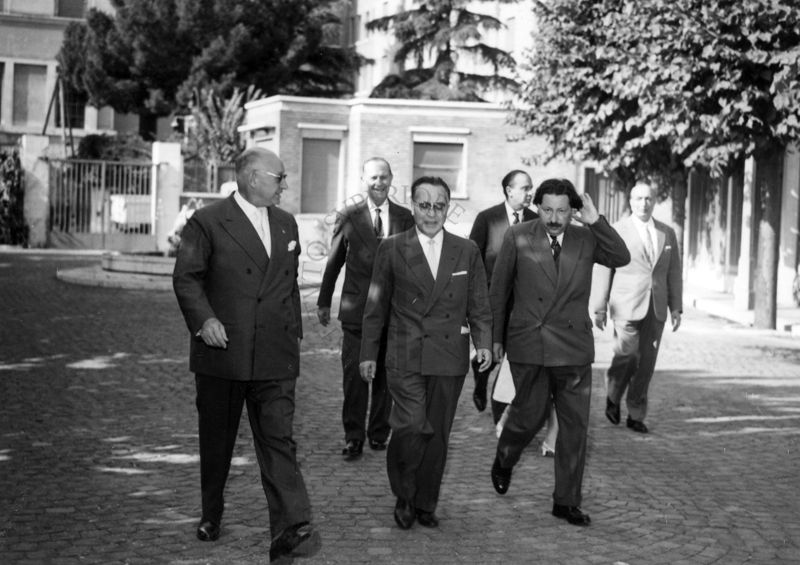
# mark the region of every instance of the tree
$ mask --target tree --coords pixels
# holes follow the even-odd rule
[[[116,12],[114,16],[90,9],[86,22],[71,23],[67,28],[63,45],[57,57],[62,75],[74,89],[87,94],[91,104],[98,107],[109,104],[117,111],[147,113],[162,117],[187,106],[195,89],[208,87],[221,96],[228,96],[237,88],[243,90],[253,84],[267,95],[288,94],[336,97],[353,92],[349,78],[364,60],[352,49],[336,45],[339,23],[334,0],[165,0],[111,0]]]
[[[481,96],[491,89],[512,90],[518,85],[508,74],[513,73],[516,63],[510,53],[484,43],[481,31],[502,29],[505,25],[495,17],[466,9],[467,0],[428,0],[420,2],[417,7],[367,22],[367,30],[392,31],[399,45],[394,58],[400,69],[398,73],[387,76],[371,93],[372,97],[425,99],[482,100]],[[491,74],[470,73],[459,71],[458,59],[464,56],[478,63],[488,63],[494,69]],[[498,0],[503,3],[513,3],[519,0]],[[409,62],[416,66],[406,69]]]
[[[737,162],[752,156],[758,159],[783,151],[785,145],[800,139],[800,92],[797,73],[800,61],[800,11],[791,0],[551,0],[534,4],[539,30],[523,71],[528,73],[512,117],[528,134],[544,136],[549,145],[545,152],[534,157],[544,162],[557,157],[593,161],[627,187],[638,177],[649,177],[673,197],[673,220],[682,235],[687,180],[691,170],[706,170],[716,176],[726,175]],[[763,209],[759,230],[756,323],[759,327],[775,326],[775,283],[780,186],[775,182],[760,186],[762,201],[773,207]]]
[[[243,92],[236,88],[229,98],[223,100],[210,89],[197,89],[190,105],[192,122],[188,130],[188,138],[189,152],[195,154],[205,162],[218,164],[231,163],[244,148],[244,141],[237,130],[244,118],[244,105],[248,102],[261,97],[261,92],[252,86]]]

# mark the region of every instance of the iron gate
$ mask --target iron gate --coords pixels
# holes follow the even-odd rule
[[[154,164],[138,162],[114,162],[94,160],[50,160],[50,207],[48,233],[48,246],[55,247],[106,249],[124,251],[155,251],[155,221],[156,209],[152,186]]]

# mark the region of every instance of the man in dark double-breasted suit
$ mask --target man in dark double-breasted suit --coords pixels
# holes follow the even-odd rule
[[[190,333],[190,368],[195,374],[199,430],[202,504],[202,515],[196,536],[204,542],[218,539],[224,507],[224,491],[244,402],[247,410],[268,505],[272,537],[270,559],[310,556],[320,548],[319,534],[310,526],[311,508],[304,482],[296,460],[296,445],[292,438],[296,379],[299,373],[299,349],[302,336],[300,301],[297,279],[299,248],[297,224],[292,216],[276,207],[286,186],[284,165],[277,155],[264,149],[256,148],[245,151],[236,161],[237,190],[232,196],[197,210],[184,227],[173,276],[174,290]]]
[[[397,498],[394,514],[395,521],[403,529],[411,528],[415,520],[427,528],[439,525],[435,513],[446,462],[449,436],[460,392],[469,368],[470,337],[475,346],[483,371],[490,363],[491,322],[484,268],[476,243],[443,231],[451,196],[447,184],[440,177],[420,177],[411,186],[416,228],[384,240],[379,246],[364,314],[360,369],[363,379],[374,379],[382,332],[388,329],[385,363],[388,387],[394,402],[390,418],[392,433],[387,452],[387,470],[392,491]]]
[[[491,207],[478,213],[468,237],[478,245],[486,271],[487,283],[491,283],[492,271],[505,234],[509,226],[535,219],[539,216],[529,208],[531,202],[533,185],[530,176],[522,170],[512,170],[503,177],[501,183],[505,200],[500,204]],[[478,411],[482,412],[486,408],[488,380],[499,363],[494,363],[485,371],[478,370],[478,363],[474,360],[472,364],[475,386],[473,394],[473,401]],[[493,419],[496,424],[500,418],[507,404],[493,399],[491,403]],[[496,379],[493,391],[497,384]]]
[[[630,254],[622,239],[598,213],[588,195],[578,195],[572,183],[565,179],[548,179],[538,187],[534,199],[540,217],[536,220],[510,227],[506,234],[494,268],[490,294],[494,325],[494,350],[495,360],[507,353],[516,392],[498,443],[490,477],[497,492],[504,495],[510,484],[512,470],[525,448],[544,424],[550,412],[551,403],[555,403],[559,429],[555,452],[555,483],[553,515],[576,525],[589,525],[589,516],[580,510],[591,392],[591,364],[594,359],[594,342],[588,306],[594,262],[616,268],[630,262]],[[572,218],[585,225],[571,225]],[[507,311],[510,298],[514,305]]]
[[[318,297],[318,319],[324,327],[330,322],[330,309],[334,290],[341,268],[345,266],[345,277],[342,288],[338,318],[341,322],[343,334],[341,357],[343,373],[343,395],[342,419],[345,435],[345,446],[342,453],[347,460],[354,460],[362,454],[364,441],[368,438],[370,447],[375,450],[384,450],[390,433],[389,414],[391,399],[387,390],[383,359],[385,354],[385,335],[381,342],[376,375],[371,384],[362,380],[359,373],[359,361],[362,333],[362,318],[376,251],[380,241],[385,237],[405,231],[413,226],[413,219],[409,210],[390,201],[388,197],[393,178],[390,166],[386,160],[375,157],[363,163],[361,181],[367,196],[363,201],[350,205],[336,215],[331,246]]]

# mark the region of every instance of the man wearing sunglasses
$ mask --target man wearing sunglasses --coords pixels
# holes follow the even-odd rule
[[[362,186],[366,193],[366,198],[336,213],[331,246],[317,301],[319,322],[324,326],[329,325],[332,296],[341,268],[345,266],[345,277],[342,288],[338,318],[341,323],[343,335],[341,357],[343,376],[343,396],[342,420],[345,436],[345,446],[341,453],[347,461],[357,460],[362,455],[364,442],[368,438],[371,450],[384,450],[390,433],[389,412],[391,401],[387,390],[383,357],[385,353],[385,333],[382,339],[375,380],[370,384],[361,379],[359,372],[359,361],[362,333],[362,318],[376,250],[380,241],[385,237],[405,231],[414,225],[410,211],[388,200],[393,178],[390,165],[385,159],[373,157],[363,163],[361,179]]]
[[[190,333],[190,370],[195,373],[199,434],[202,516],[195,535],[202,541],[214,541],[219,537],[224,505],[223,496],[243,407],[246,403],[269,514],[271,535],[270,560],[314,555],[320,548],[320,535],[311,527],[311,505],[296,458],[296,445],[292,438],[296,378],[299,373],[299,351],[302,332],[299,289],[297,282],[299,248],[297,224],[293,216],[277,208],[283,190],[287,189],[284,165],[275,153],[259,147],[246,150],[236,161],[237,192],[226,198],[197,210],[184,227],[173,276],[173,287]]]
[[[450,189],[440,177],[420,177],[411,186],[415,228],[384,240],[378,249],[364,314],[360,369],[362,377],[369,382],[375,377],[383,332],[388,328],[385,364],[389,391],[394,401],[390,417],[392,433],[387,452],[387,470],[392,491],[397,498],[394,514],[395,521],[403,529],[409,529],[416,520],[424,527],[438,527],[436,510],[446,462],[449,436],[458,400],[469,366],[470,337],[475,345],[481,370],[485,370],[491,362],[491,314],[484,268],[477,245],[472,241],[450,234],[443,229],[449,207]]]

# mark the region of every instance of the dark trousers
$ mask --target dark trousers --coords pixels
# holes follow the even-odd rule
[[[261,475],[262,486],[267,499],[272,536],[276,536],[288,526],[311,520],[311,508],[304,481],[296,461],[296,445],[292,438],[294,407],[295,380],[257,381],[235,381],[196,373],[196,402],[199,418],[201,483],[203,519],[220,525],[224,508],[224,491],[243,407],[245,401]]]
[[[390,431],[389,418],[391,406],[391,398],[387,390],[385,365],[386,335],[382,338],[377,364],[376,374],[372,382],[370,395],[370,385],[361,378],[359,370],[359,362],[362,333],[360,327],[343,326],[342,359],[344,400],[342,410],[342,419],[345,432],[345,441],[356,440],[364,442],[365,437],[375,441],[384,442],[388,439]],[[368,402],[369,404],[369,415],[367,419]]]
[[[387,453],[387,471],[392,491],[396,497],[408,500],[419,510],[433,512],[436,508],[446,463],[449,437],[460,393],[466,376],[427,376],[411,373],[402,373],[390,369],[387,373],[388,387],[394,401],[391,412],[390,421],[393,430]]]
[[[606,374],[606,385],[608,398],[618,405],[627,388],[626,403],[629,415],[634,420],[643,421],[647,415],[648,389],[653,375],[665,322],[656,319],[651,301],[646,317],[637,321],[614,320],[614,355]]]
[[[551,403],[555,403],[559,430],[555,446],[555,487],[553,498],[556,505],[579,506],[581,502],[582,482],[585,464],[591,392],[591,365],[548,367],[510,362],[510,366],[516,391],[516,396],[510,406],[508,417],[498,442],[497,455],[503,468],[511,468],[517,463],[523,451],[547,421],[551,408]]]

